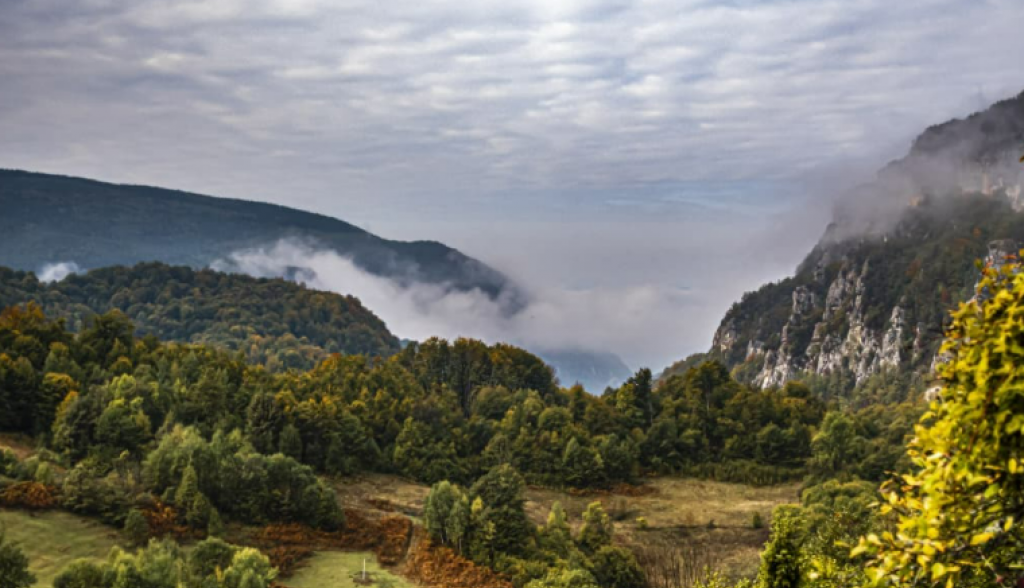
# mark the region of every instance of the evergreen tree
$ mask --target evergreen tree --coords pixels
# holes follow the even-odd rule
[[[483,524],[492,525],[495,530],[492,546],[496,551],[509,554],[521,554],[527,549],[534,530],[525,513],[525,483],[521,475],[510,465],[502,465],[494,468],[478,480],[472,489],[471,494],[482,501],[483,508],[482,517]]]
[[[187,513],[188,509],[193,506],[197,498],[201,495],[198,484],[198,476],[191,460],[183,471],[181,478],[174,495],[174,502],[180,513],[183,514]]]
[[[613,532],[613,525],[608,515],[600,502],[591,502],[583,515],[583,524],[580,530],[578,541],[583,548],[592,553],[596,552],[602,547],[611,543]]]
[[[131,509],[125,519],[124,528],[125,533],[133,545],[138,546],[145,544],[149,537],[150,532],[149,525],[146,519],[140,511],[136,509]]]

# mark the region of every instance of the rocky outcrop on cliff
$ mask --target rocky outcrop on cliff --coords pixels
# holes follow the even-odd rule
[[[793,276],[746,294],[725,315],[707,357],[725,362],[739,378],[763,388],[780,386],[793,379],[816,375],[857,387],[879,372],[925,373],[933,372],[950,309],[976,295],[979,259],[994,267],[1014,258],[1024,238],[1024,202],[1021,197],[1024,169],[1018,161],[1024,149],[1024,93],[972,116],[931,127],[918,137],[905,157],[886,166],[874,181],[854,190],[838,203],[833,222]]]

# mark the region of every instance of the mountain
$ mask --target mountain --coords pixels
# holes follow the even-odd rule
[[[591,394],[601,394],[608,387],[618,387],[633,374],[629,367],[616,354],[578,350],[537,350],[537,354],[546,362],[555,368],[556,374],[562,386],[569,387],[577,383],[581,384]]]
[[[845,393],[857,387],[880,386],[894,374],[912,389],[927,387],[950,309],[973,296],[978,277],[977,260],[995,266],[1016,255],[1024,239],[1024,200],[1020,197],[1024,168],[1018,160],[1024,151],[1024,93],[962,120],[954,120],[928,129],[915,140],[907,156],[886,166],[872,183],[858,187],[838,202],[833,222],[793,276],[746,294],[726,314],[716,332],[709,352],[671,366],[664,374],[681,373],[700,359],[720,359],[737,377],[761,387],[778,387],[797,377],[809,381],[827,393]]]
[[[154,335],[164,340],[211,344],[243,352],[250,361],[274,368],[308,369],[332,353],[390,356],[399,351],[399,341],[380,320],[354,297],[313,290],[282,279],[260,279],[242,275],[170,266],[158,263],[147,263],[130,267],[102,268],[54,282],[41,282],[34,274],[0,267],[0,309],[33,301],[41,306],[48,317],[64,319],[73,330],[81,331],[95,315],[118,309],[134,322],[139,335]]]
[[[383,239],[346,222],[329,217],[272,204],[212,197],[153,187],[113,184],[79,178],[0,169],[0,265],[23,270],[36,270],[49,263],[72,262],[86,269],[151,261],[201,268],[241,250],[270,245],[283,238],[295,238],[338,252],[366,271],[407,285],[418,282],[440,284],[459,290],[477,289],[511,304],[521,303],[521,294],[505,275],[443,244],[430,241],[403,242]]]

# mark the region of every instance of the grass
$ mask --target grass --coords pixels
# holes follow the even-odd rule
[[[102,560],[106,558],[111,548],[117,544],[119,534],[115,529],[90,520],[67,513],[55,511],[33,513],[0,509],[0,524],[6,528],[7,538],[20,545],[30,562],[30,571],[37,576],[36,587],[50,587],[55,576],[67,565],[78,558]]]
[[[753,514],[760,513],[766,527],[770,524],[771,513],[776,506],[798,501],[799,483],[767,487],[756,487],[695,479],[664,477],[649,480],[642,496],[623,496],[612,494],[578,496],[552,489],[532,487],[527,490],[527,515],[538,525],[544,523],[553,503],[559,501],[568,514],[574,527],[578,530],[582,514],[590,502],[601,501],[615,520],[616,536],[623,542],[637,544],[656,542],[678,544],[695,542],[706,546],[714,555],[716,566],[734,578],[756,574],[760,552],[768,538],[768,529],[752,529]],[[366,475],[335,481],[335,487],[344,505],[370,511],[393,510],[415,517],[420,513],[429,488],[394,476],[380,475]],[[640,530],[635,522],[638,517],[647,518],[648,530]]]
[[[355,588],[361,586],[368,586],[374,588],[413,588],[414,585],[404,579],[385,570],[379,566],[373,553],[369,552],[318,552],[300,569],[290,577],[281,581],[291,588]],[[357,584],[354,579],[362,573],[364,558],[366,562],[366,570],[371,580],[370,584]]]
[[[527,513],[536,524],[543,524],[553,503],[559,500],[577,529],[587,504],[599,500],[615,521],[616,536],[623,542],[641,545],[653,543],[685,544],[694,543],[705,545],[714,556],[716,568],[733,577],[749,577],[755,575],[760,559],[760,553],[769,536],[768,528],[752,529],[753,513],[760,513],[766,527],[770,524],[771,514],[775,506],[798,502],[800,485],[796,483],[767,487],[756,487],[695,479],[664,477],[650,480],[646,485],[647,492],[641,496],[600,495],[596,496],[573,496],[560,491],[541,488],[530,488],[527,492]],[[635,519],[640,517],[646,518],[649,527],[646,531],[639,529]]]

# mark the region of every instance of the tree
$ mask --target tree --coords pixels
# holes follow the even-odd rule
[[[647,588],[647,583],[644,574],[632,553],[625,549],[609,545],[604,545],[592,556],[593,575],[598,585],[619,588]]]
[[[1024,372],[1024,267],[1010,262],[999,269],[985,268],[976,297],[956,310],[941,351],[949,360],[938,368],[943,388],[920,422],[907,451],[914,467],[913,472],[883,486],[883,513],[893,512],[897,519],[895,533],[870,534],[862,539],[853,553],[871,555],[867,575],[878,586],[1016,586],[1024,577],[1019,566],[1024,550],[1024,440],[1024,399],[1020,386]]]
[[[810,464],[813,472],[823,478],[841,477],[860,460],[865,440],[857,434],[854,421],[846,414],[838,412],[831,412],[826,414],[819,432],[812,440],[812,455]]]
[[[459,499],[457,490],[447,481],[442,481],[432,487],[425,501],[423,513],[424,526],[431,536],[445,544],[451,543],[447,533],[447,525],[454,506]]]
[[[599,454],[592,449],[581,445],[574,436],[567,445],[562,458],[562,466],[565,481],[569,486],[577,488],[586,488],[601,484],[604,480],[604,468]]]
[[[183,472],[174,495],[174,500],[175,504],[181,512],[186,512],[195,502],[200,493],[198,485],[198,476],[195,468],[190,461]]]
[[[218,510],[211,507],[208,518],[207,531],[207,535],[210,537],[219,537],[223,536],[225,530],[223,522]]]
[[[146,519],[138,509],[131,509],[125,520],[124,529],[125,533],[133,545],[140,546],[146,542],[150,533],[149,525]]]
[[[560,502],[556,501],[552,506],[546,522],[540,533],[540,543],[544,549],[563,559],[568,558],[574,547],[572,540],[571,531],[566,514]]]
[[[579,535],[579,543],[585,549],[591,552],[596,552],[602,547],[611,543],[613,532],[613,526],[611,520],[600,502],[591,502],[583,515],[583,523]]]
[[[103,571],[100,566],[93,562],[88,560],[76,560],[63,570],[59,574],[54,580],[53,585],[54,588],[96,588],[104,586],[103,579]]]
[[[286,456],[291,457],[297,460],[301,460],[303,452],[303,444],[301,436],[297,428],[294,424],[288,423],[283,429],[280,436],[279,451]]]
[[[482,504],[482,512],[480,516],[482,524],[493,526],[495,534],[491,546],[496,551],[509,554],[520,554],[526,550],[534,529],[527,517],[524,509],[525,503],[525,481],[511,465],[500,465],[491,470],[477,481],[472,488],[471,493],[474,497],[480,499]]]
[[[771,527],[771,538],[761,556],[761,561],[756,584],[758,588],[799,588],[802,574],[800,562],[801,557],[798,539],[798,532],[795,516],[788,507],[779,507],[775,511]]]
[[[6,539],[6,530],[0,527],[0,588],[27,588],[35,584],[36,578],[29,570],[29,561],[20,548]]]

